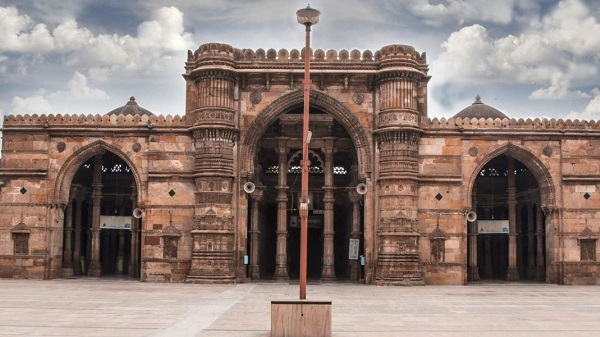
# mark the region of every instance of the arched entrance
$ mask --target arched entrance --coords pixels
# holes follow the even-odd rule
[[[63,236],[63,276],[124,276],[138,278],[140,274],[140,231],[139,220],[132,215],[137,203],[137,185],[131,166],[115,153],[101,149],[80,164],[76,164],[69,188],[68,200],[65,212]]]
[[[280,104],[275,102],[256,119],[252,126],[258,126],[266,120],[271,122],[263,130],[251,128],[246,142],[248,151],[254,147],[253,159],[254,165],[250,179],[257,185],[258,195],[255,191],[250,196],[251,206],[248,217],[248,244],[250,255],[250,278],[255,279],[297,279],[299,274],[299,238],[300,222],[298,210],[298,197],[300,193],[302,150],[302,96],[294,93],[279,99],[288,101],[278,112],[272,108]],[[361,181],[359,156],[370,151],[367,146],[359,153],[355,144],[362,143],[363,132],[350,134],[345,122],[324,103],[332,99],[323,94],[318,94],[317,103],[310,110],[310,127],[312,138],[309,147],[310,172],[309,185],[308,278],[323,280],[348,280],[358,281],[362,274],[358,260],[349,259],[349,249],[351,244],[359,243],[359,255],[364,255],[364,204],[362,196],[356,192],[356,185]],[[348,120],[355,118],[337,102],[334,109]],[[353,128],[360,128],[357,120],[353,120]],[[366,163],[370,160],[365,157],[361,162]]]
[[[469,281],[486,280],[502,280],[515,281],[520,280],[545,281],[546,266],[545,221],[542,210],[542,194],[539,180],[526,164],[507,153],[498,155],[486,163],[478,172],[472,189],[472,205],[477,215],[477,220],[469,224],[469,247],[468,251],[469,269]]]

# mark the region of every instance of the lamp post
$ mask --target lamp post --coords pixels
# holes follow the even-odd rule
[[[300,212],[301,222],[300,245],[300,300],[306,299],[307,258],[308,214],[308,187],[309,165],[310,161],[308,157],[309,129],[309,101],[311,81],[310,78],[310,38],[311,26],[318,23],[320,12],[308,6],[296,12],[298,22],[306,27],[306,43],[304,57],[305,69],[303,85],[304,89],[303,131],[302,152],[301,195]]]

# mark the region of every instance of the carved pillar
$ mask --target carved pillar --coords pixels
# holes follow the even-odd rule
[[[91,250],[91,258],[88,275],[93,276],[101,276],[102,272],[100,262],[100,217],[102,193],[102,153],[95,156],[94,168],[92,200],[93,200],[92,217],[92,226],[91,233],[92,231]]]
[[[323,267],[321,279],[326,280],[336,280],[334,261],[334,204],[333,165],[334,139],[326,138],[325,141],[325,147],[323,151],[325,155],[325,173],[323,190],[324,188],[324,230],[323,234],[324,238],[323,257]]]
[[[477,225],[477,220],[472,222],[468,222],[468,230],[469,234],[468,239],[469,239],[468,246],[469,244],[468,279],[470,281],[479,281],[479,273],[477,259],[478,259],[477,252],[477,240],[478,236]],[[478,190],[474,189],[472,198],[473,200],[472,204],[473,206],[472,208],[475,212],[477,209],[477,191]]]
[[[519,280],[519,272],[517,264],[517,239],[518,235],[517,231],[516,206],[515,167],[514,159],[508,156],[508,186],[507,190],[508,196],[507,200],[509,211],[509,246],[508,263],[509,263],[506,280],[511,281],[515,281]]]
[[[348,195],[349,200],[352,204],[352,227],[350,235],[350,238],[355,239],[360,239],[361,232],[360,231],[360,202],[362,199],[362,195],[358,194],[355,188],[352,187],[349,192]],[[360,277],[360,260],[349,260],[349,279],[353,281],[359,281]]]
[[[489,278],[493,277],[492,265],[491,244],[491,238],[490,234],[485,234],[480,236],[483,244],[483,261],[482,270],[480,274],[484,278]],[[486,205],[484,208],[484,219],[493,219],[493,212],[491,207]]]
[[[250,264],[250,277],[254,280],[260,280],[260,248],[260,239],[261,233],[259,229],[259,204],[263,198],[264,192],[264,188],[257,187],[251,195],[251,228],[250,232],[251,240],[250,247],[251,245]]]
[[[531,280],[535,279],[535,274],[536,270],[535,263],[536,252],[534,240],[534,231],[535,227],[534,218],[535,205],[530,202],[527,206],[527,241],[528,239],[527,250],[528,261],[527,272],[527,279]]]
[[[234,148],[239,136],[239,130],[236,125],[236,111],[234,101],[234,93],[237,79],[233,69],[233,50],[229,45],[211,44],[200,47],[205,51],[195,59],[187,59],[185,77],[188,83],[186,118],[192,124],[189,129],[193,136],[195,148],[194,177],[196,189],[195,196],[193,229],[191,233],[193,242],[191,267],[186,281],[200,283],[229,283],[246,276],[235,274],[241,264],[241,252],[236,245],[236,234],[232,209],[235,209],[233,188],[237,172],[234,172]],[[211,59],[220,59],[216,68]]]
[[[375,284],[420,285],[424,284],[419,256],[418,205],[418,186],[419,164],[418,148],[421,131],[420,118],[417,101],[417,88],[428,81],[426,74],[427,68],[424,60],[418,60],[422,63],[410,72],[387,69],[379,74],[376,81],[379,98],[378,126],[375,131],[379,154],[379,207],[380,215],[377,230],[378,249],[375,274]],[[406,48],[402,46],[395,46],[391,48],[385,48],[380,51],[387,67],[394,65],[396,61],[402,61],[402,56],[395,51],[390,54],[391,49]]]
[[[277,199],[278,208],[277,213],[277,229],[276,233],[277,237],[276,248],[276,268],[274,274],[274,278],[277,280],[287,280],[289,277],[287,266],[287,238],[288,234],[287,229],[287,193],[288,189],[287,184],[287,173],[288,169],[287,160],[287,154],[288,150],[286,138],[279,138],[276,150],[278,154],[279,171],[278,172],[278,184],[276,188],[278,192]]]
[[[542,209],[539,205],[536,208],[536,256],[536,281],[544,282],[546,278],[545,271],[545,262],[543,250],[544,249],[545,233],[543,223],[543,216]]]
[[[82,209],[83,203],[85,196],[80,193],[79,189],[75,189],[74,192],[75,218],[75,235],[74,239],[73,260],[73,270],[75,275],[82,275],[84,271],[82,270],[81,265],[81,250],[82,228],[82,218],[83,214]]]
[[[71,196],[66,207],[65,214],[66,212],[64,228],[64,239],[63,260],[63,264],[62,277],[68,277],[73,275],[73,253],[72,248],[73,226],[73,201]]]
[[[493,277],[492,261],[491,246],[491,236],[490,234],[486,234],[485,236],[484,234],[484,255],[485,261],[483,271],[484,277],[489,279]]]
[[[139,239],[140,227],[141,219],[136,218],[132,216],[131,237],[130,261],[129,264],[128,273],[129,277],[135,278],[139,277]],[[137,192],[136,185],[134,182],[131,187],[132,187],[132,193],[131,197],[132,205],[132,211],[138,207],[137,200]]]

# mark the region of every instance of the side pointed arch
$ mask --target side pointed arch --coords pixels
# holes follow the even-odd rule
[[[97,140],[75,151],[63,164],[57,176],[54,191],[54,199],[62,203],[68,203],[69,194],[72,181],[78,169],[90,158],[98,154],[101,154],[108,151],[113,153],[122,159],[129,167],[133,175],[138,193],[138,201],[139,203],[140,196],[143,195],[142,190],[143,187],[140,176],[135,166],[128,156],[119,149],[109,144],[102,140]]]
[[[311,106],[320,109],[333,116],[347,131],[351,138],[356,149],[359,169],[359,174],[363,179],[372,172],[372,151],[371,144],[367,135],[356,116],[351,112],[340,102],[326,94],[318,91],[312,90],[310,93],[310,102]],[[259,142],[263,135],[271,124],[281,115],[289,111],[293,108],[303,104],[303,90],[298,90],[279,97],[262,111],[254,120],[243,137],[244,141],[241,155],[242,171],[250,176],[254,173],[255,157],[254,155]]]
[[[483,157],[477,167],[471,174],[469,181],[467,192],[469,206],[471,206],[473,189],[478,175],[487,163],[498,156],[504,154],[518,160],[528,168],[536,179],[540,190],[541,207],[550,207],[556,205],[556,195],[555,186],[552,177],[544,164],[533,154],[527,150],[511,143],[509,143],[502,146]]]

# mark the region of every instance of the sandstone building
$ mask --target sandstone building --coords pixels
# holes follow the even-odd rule
[[[0,277],[46,279],[84,275],[124,275],[144,281],[177,282],[241,282],[298,278],[299,242],[298,200],[302,154],[303,54],[297,50],[239,50],[225,44],[211,43],[189,52],[185,65],[186,111],[182,116],[158,116],[139,106],[133,97],[122,107],[103,115],[30,115],[4,117],[0,176]],[[405,45],[388,45],[375,52],[313,50],[310,120],[310,198],[308,278],[323,280],[347,280],[378,284],[462,284],[485,279],[524,280],[563,284],[600,284],[600,253],[598,247],[600,206],[600,123],[576,120],[512,119],[476,98],[474,103],[449,119],[428,118],[427,84],[430,77],[425,54]]]

